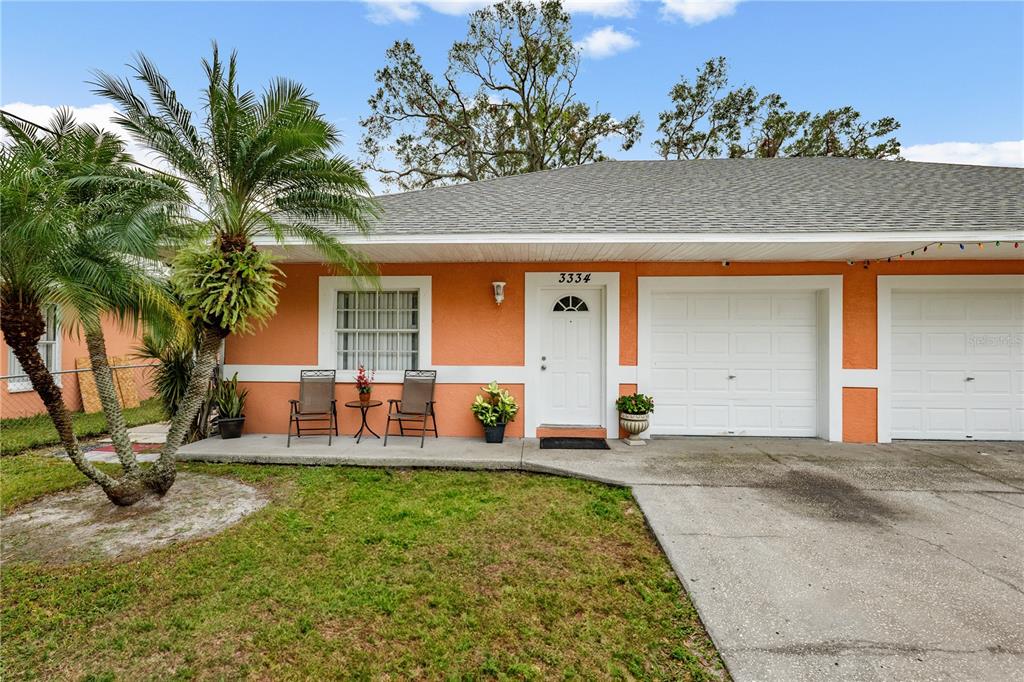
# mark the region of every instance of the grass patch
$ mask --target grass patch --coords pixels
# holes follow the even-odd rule
[[[19,454],[27,450],[43,446],[60,444],[57,433],[48,415],[44,413],[28,417],[0,420],[0,456]],[[130,427],[158,422],[164,419],[159,399],[152,398],[142,402],[138,407],[125,409],[124,416],[126,423]],[[97,413],[73,413],[72,417],[76,435],[81,438],[107,434],[107,426],[103,412]]]
[[[230,465],[187,465],[188,470],[236,477],[269,490],[275,500],[266,508],[219,535],[118,563],[97,562],[73,566],[4,565],[0,653],[7,677],[94,679],[352,678],[361,679],[718,679],[726,674],[693,609],[627,491],[590,482],[513,473],[451,472]],[[29,455],[0,460],[3,500],[25,500],[76,480],[69,464]]]

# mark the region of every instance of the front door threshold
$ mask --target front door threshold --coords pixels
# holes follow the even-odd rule
[[[598,425],[560,425],[544,424],[537,427],[536,434],[536,438],[556,437],[606,438],[607,433],[606,427]]]

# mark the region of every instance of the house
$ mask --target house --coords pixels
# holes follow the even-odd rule
[[[376,398],[397,397],[404,368],[436,368],[439,429],[443,435],[474,436],[481,432],[468,408],[480,385],[496,379],[522,401],[521,417],[509,428],[509,435],[619,435],[613,400],[636,389],[656,398],[650,433],[810,437],[849,442],[886,442],[892,439],[1024,439],[1024,192],[1023,169],[829,158],[673,161],[616,161],[379,197],[384,215],[367,238],[342,225],[326,226],[380,265],[380,290],[358,289],[350,278],[333,275],[305,244],[271,245],[287,278],[276,317],[255,335],[228,338],[225,350],[226,373],[237,372],[248,391],[247,432],[284,433],[301,368],[337,368],[339,403],[357,398],[351,379],[360,363],[376,369]],[[344,433],[356,430],[359,411],[340,409]],[[372,410],[369,423],[380,432],[387,407]]]
[[[38,341],[41,355],[61,388],[65,402],[71,411],[83,411],[81,384],[83,376],[89,372],[88,352],[83,334],[61,324],[56,308],[52,306],[46,310],[46,334]],[[5,377],[0,383],[0,419],[18,418],[45,413],[45,408],[11,350],[0,335],[0,376]],[[134,357],[141,342],[137,333],[112,318],[102,322],[108,354],[118,366],[139,365],[145,362]],[[132,398],[147,399],[155,394],[150,384],[148,369],[136,368],[115,373],[115,381],[131,381]]]

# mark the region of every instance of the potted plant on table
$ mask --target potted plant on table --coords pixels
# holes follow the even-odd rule
[[[628,445],[644,445],[645,443],[639,436],[649,428],[649,415],[654,409],[654,402],[653,397],[639,393],[621,396],[616,401],[615,406],[619,413],[621,428],[630,435],[625,441]]]
[[[515,398],[505,389],[500,388],[496,381],[481,388],[485,395],[477,395],[471,407],[473,413],[483,425],[486,443],[503,443],[505,426],[514,420],[518,412],[519,408]]]
[[[359,395],[360,402],[365,404],[370,401],[373,388],[374,371],[368,373],[364,365],[360,364],[357,371],[355,378],[356,387]]]
[[[212,401],[218,412],[217,425],[222,439],[240,438],[245,421],[244,408],[248,391],[238,389],[237,373],[235,373],[230,380],[221,380],[213,392]]]

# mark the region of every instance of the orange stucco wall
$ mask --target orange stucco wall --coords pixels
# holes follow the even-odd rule
[[[22,417],[42,413],[45,409],[33,390],[9,392],[7,380],[0,384],[0,417],[7,418]],[[134,355],[140,343],[136,330],[124,327],[112,319],[107,319],[103,325],[108,354],[112,357]],[[76,368],[76,359],[88,357],[84,337],[72,329],[62,329],[60,346],[61,370],[71,370]],[[68,374],[61,377],[61,386],[66,404],[73,411],[81,411],[82,405],[76,374]],[[10,375],[8,345],[0,338],[0,376]],[[154,395],[149,383],[142,383],[137,386],[140,398],[145,399]],[[146,375],[137,370],[134,375],[140,379]],[[143,363],[133,360],[132,364]]]
[[[843,441],[857,443],[876,443],[878,438],[877,427],[877,388],[845,387],[843,391]]]
[[[637,294],[638,276],[720,276],[841,275],[843,279],[843,367],[850,369],[877,368],[877,276],[895,274],[1024,274],[1024,261],[908,261],[874,264],[868,268],[839,262],[733,263],[727,268],[718,263],[514,263],[386,264],[379,267],[382,275],[428,275],[432,277],[432,364],[464,366],[489,365],[523,366],[525,359],[525,276],[527,272],[562,271],[618,272],[620,276],[620,365],[637,364]],[[257,334],[229,338],[226,349],[227,364],[317,365],[318,277],[333,274],[319,264],[283,264],[286,279],[276,316]],[[296,384],[251,383],[246,430],[252,432],[284,432],[287,427],[287,399],[295,396]],[[478,435],[481,429],[467,409],[478,386],[441,384],[438,388],[439,429],[446,435]],[[877,432],[877,402],[856,389],[845,402],[844,421],[851,439],[873,441]],[[490,282],[497,280],[507,281],[506,298],[500,307],[494,303]],[[357,413],[349,409],[342,417],[342,429],[353,432]],[[351,385],[338,384],[338,401],[356,398]],[[397,397],[398,386],[380,386],[375,396]],[[370,424],[383,424],[383,409],[379,409]],[[508,434],[522,433],[522,423],[517,421]],[[522,386],[512,386],[512,390],[522,399]]]

